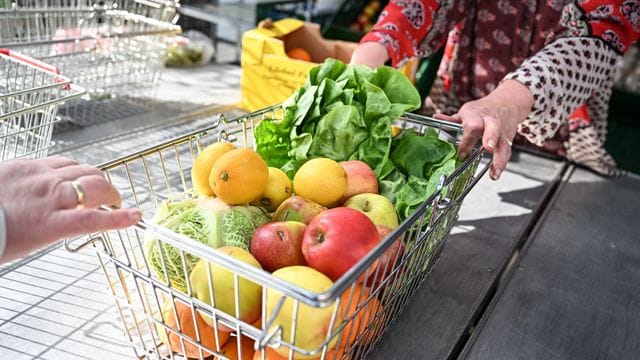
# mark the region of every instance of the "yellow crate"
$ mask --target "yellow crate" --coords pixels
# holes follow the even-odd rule
[[[348,63],[358,43],[325,39],[321,36],[319,24],[308,23],[295,19],[285,19],[273,22],[273,26],[269,29],[261,27],[245,32],[243,36],[241,61],[242,69],[241,85],[242,95],[242,101],[241,106],[248,111],[253,111],[282,102],[304,83],[310,69],[322,62],[327,58],[335,58]],[[294,48],[304,48],[310,55],[313,62],[294,59],[287,57],[287,51]]]

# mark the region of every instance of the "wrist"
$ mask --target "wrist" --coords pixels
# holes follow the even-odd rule
[[[366,65],[372,68],[375,68],[384,65],[390,58],[389,54],[385,46],[373,41],[370,41],[359,44],[354,52],[351,59],[351,64],[359,64]]]
[[[534,103],[533,95],[528,87],[516,80],[508,79],[501,82],[499,86],[489,95],[494,96],[498,99],[508,99],[511,106],[512,117],[516,120],[518,124],[522,122],[527,118],[533,107]]]

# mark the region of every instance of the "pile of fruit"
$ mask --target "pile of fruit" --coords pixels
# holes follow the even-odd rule
[[[273,276],[312,292],[323,293],[381,242],[409,214],[434,191],[432,178],[455,170],[455,149],[432,132],[422,136],[410,130],[392,132],[391,120],[420,104],[417,93],[403,75],[388,67],[374,71],[329,60],[311,71],[307,84],[285,103],[283,118],[263,120],[255,129],[257,151],[220,141],[203,149],[193,163],[191,175],[195,196],[184,200],[163,202],[155,215],[154,222],[224,253],[250,266],[270,272]],[[149,235],[145,240],[145,255],[156,277],[182,291],[245,323],[261,328],[260,319],[271,317],[282,295],[272,288],[265,288],[264,305],[261,285],[236,275],[224,267],[185,253]],[[272,327],[281,326],[283,339],[289,340],[295,325],[295,347],[317,350],[325,341],[330,326],[337,330],[344,319],[352,319],[342,330],[340,344],[335,336],[327,348],[340,354],[357,340],[361,343],[373,340],[360,321],[383,306],[378,299],[358,295],[372,293],[366,286],[377,287],[405,254],[404,244],[399,240],[358,278],[355,298],[362,298],[363,302],[349,301],[352,292],[346,291],[340,307],[316,308],[300,303],[295,315],[293,299],[287,299],[275,318]],[[177,301],[169,302],[164,305],[163,320],[167,326],[194,338],[197,324],[202,344],[210,348],[237,348],[237,340],[250,344],[246,352],[253,354],[253,340],[241,338],[220,322],[216,335],[211,317],[200,313],[193,314],[191,308]],[[159,327],[160,338],[172,351],[198,357],[198,348],[184,341],[184,348],[177,334]],[[267,350],[269,359],[287,356],[288,349]],[[333,311],[340,314],[331,326]]]

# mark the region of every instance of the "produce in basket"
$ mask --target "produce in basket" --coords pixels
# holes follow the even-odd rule
[[[372,193],[364,193],[362,194],[358,194],[348,199],[343,206],[361,211],[376,225],[382,225],[394,229],[398,226],[398,217],[394,205],[384,196]]]
[[[274,212],[282,202],[291,196],[292,190],[292,185],[291,181],[283,171],[277,168],[269,167],[268,170],[269,175],[266,186],[263,192],[252,204],[258,206],[262,206],[270,212]]]
[[[281,204],[273,215],[273,221],[295,221],[307,224],[316,216],[326,210],[327,208],[312,201],[299,196],[292,196],[287,199]]]
[[[326,275],[334,281],[338,279],[343,275],[380,243],[380,237],[375,224],[363,213],[354,209],[343,207],[338,207],[326,211],[315,217],[307,227],[302,242],[302,252],[308,265]],[[360,277],[360,283],[365,279],[366,273]]]
[[[196,326],[200,339],[200,344],[214,351],[224,346],[229,339],[230,334],[219,330],[216,337],[214,328],[203,320],[199,311],[194,314],[192,308],[177,299],[172,307],[172,299],[168,299],[163,306],[161,311],[164,324],[172,330],[167,330],[161,324],[157,324],[157,331],[161,341],[171,349],[171,351],[182,354],[190,358],[200,358],[199,346],[195,345],[191,342],[187,340],[181,341],[181,336],[177,334],[182,334],[196,342],[198,339],[196,335]],[[212,354],[204,350],[202,353],[204,357],[211,356]],[[184,343],[184,352],[183,350],[182,343]]]
[[[273,222],[265,224],[256,229],[251,240],[251,253],[260,263],[265,270],[272,272],[283,267],[297,265],[307,265],[302,253],[301,244],[306,228],[304,223],[293,221],[286,221],[284,222]]]
[[[232,336],[222,349],[220,353],[227,358],[233,360],[252,360],[254,356],[254,343],[255,341],[243,335],[241,336]],[[242,353],[241,357],[239,356],[238,347],[238,341],[240,341],[240,345]]]
[[[336,304],[323,308],[313,307],[300,302],[295,313],[294,300],[287,296],[279,312],[274,314],[276,307],[283,295],[273,288],[268,287],[266,291],[265,318],[269,319],[276,315],[268,331],[272,331],[279,325],[282,329],[282,340],[303,349],[313,350],[318,348],[324,343],[330,330],[335,331],[342,321],[338,315],[332,329],[330,329],[331,320],[336,309]],[[289,282],[311,292],[320,293],[328,290],[333,284],[327,276],[307,266],[291,266],[274,271],[273,276]],[[285,357],[289,351],[287,347],[281,347],[275,350]],[[334,338],[328,343],[328,349],[332,349],[338,340]],[[316,356],[306,356],[296,353],[295,358],[306,359]],[[292,337],[295,326],[295,342]]]
[[[295,174],[293,182],[294,192],[301,197],[309,199],[323,206],[335,206],[344,194],[347,188],[347,176],[346,172],[342,166],[334,160],[326,158],[315,158],[304,163]]]
[[[347,189],[340,200],[340,204],[344,204],[347,200],[355,195],[365,193],[371,193],[378,194],[379,188],[377,177],[369,165],[364,162],[357,160],[352,160],[348,161],[339,162],[347,174]]]
[[[220,156],[225,153],[236,148],[234,145],[228,142],[217,142],[207,147],[200,152],[194,162],[191,171],[191,177],[195,193],[199,195],[211,196],[215,195],[209,183],[209,177],[213,166]]]
[[[361,345],[367,344],[373,341],[376,329],[372,327],[368,329],[367,325],[372,323],[377,313],[383,310],[382,306],[376,296],[372,294],[370,289],[356,284],[353,289],[349,288],[341,295],[341,310],[340,314],[345,325],[341,332],[341,339],[338,347],[348,348],[356,342]]]
[[[254,150],[244,148],[229,151],[221,155],[214,163],[210,173],[209,182],[214,193],[225,203],[235,205],[248,203],[258,199],[265,189],[267,185],[269,177],[268,167],[261,157]]]
[[[337,60],[329,59],[319,66],[311,70],[305,84],[283,103],[284,111],[281,119],[264,119],[256,127],[254,132],[258,152],[270,166],[279,167],[291,177],[311,158],[324,157],[338,161],[359,160],[369,165],[373,170],[378,180],[380,193],[394,203],[400,222],[414,212],[437,188],[441,175],[450,175],[457,167],[455,146],[441,139],[433,129],[420,136],[410,129],[403,130],[398,136],[391,124],[401,114],[419,108],[420,98],[416,89],[402,73],[389,67],[381,67],[375,70],[356,65],[347,65]]]
[[[389,154],[391,139],[391,122],[401,114],[418,108],[421,102],[418,92],[408,79],[400,72],[389,67],[381,67],[373,71],[365,66],[347,65],[335,59],[329,59],[311,70],[304,86],[300,88],[283,104],[284,110],[282,119],[267,119],[259,123],[255,130],[257,150],[270,166],[281,167],[316,157],[327,157],[337,161],[359,159],[370,165],[378,176],[384,175],[390,165]]]
[[[154,217],[153,222],[192,239],[215,248],[223,246],[237,246],[248,249],[253,232],[257,227],[270,220],[269,216],[260,208],[252,206],[230,206],[217,199],[189,199],[180,201],[166,201],[161,204]],[[165,282],[169,280],[172,287],[183,292],[187,291],[186,282],[188,274],[200,258],[184,251],[185,266],[187,273],[184,272],[180,250],[147,234],[145,252],[147,260],[152,270],[158,278]],[[169,278],[165,277],[165,267]]]
[[[261,315],[262,297],[262,286],[241,276],[237,276],[237,288],[236,284],[236,274],[222,265],[201,259],[190,273],[190,280],[194,297],[213,306],[217,309],[248,323],[254,323]],[[222,247],[217,250],[255,268],[261,268],[260,264],[249,252],[237,247]],[[213,319],[209,316],[203,314],[204,320],[213,325]],[[239,303],[236,308],[236,299]],[[221,328],[227,328],[220,324]],[[213,289],[209,286],[210,281]]]

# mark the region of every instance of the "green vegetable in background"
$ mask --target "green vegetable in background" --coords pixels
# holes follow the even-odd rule
[[[250,241],[253,233],[256,228],[270,220],[269,216],[260,208],[252,206],[230,206],[217,199],[193,200],[189,199],[181,201],[166,201],[161,204],[154,217],[154,222],[159,225],[197,241],[215,248],[223,246],[237,246],[248,250]],[[198,261],[199,258],[184,251],[185,268],[187,272],[186,275],[179,249],[153,238],[149,237],[145,239],[146,258],[155,274],[163,281],[167,281],[163,268],[163,257],[171,286],[182,291],[186,291],[186,281],[188,274]]]

